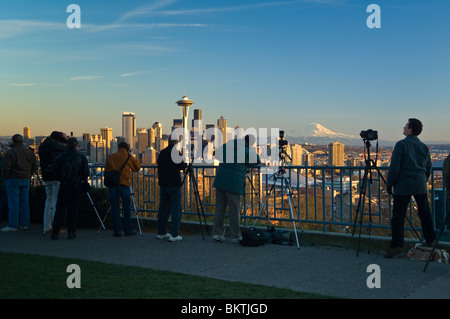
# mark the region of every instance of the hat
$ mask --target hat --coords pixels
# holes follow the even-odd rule
[[[78,144],[78,140],[76,138],[72,137],[68,139],[67,144],[70,146],[77,146]]]

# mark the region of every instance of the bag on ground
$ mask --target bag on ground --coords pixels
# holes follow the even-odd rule
[[[266,238],[263,231],[255,228],[256,227],[252,227],[242,232],[242,239],[239,243],[244,246],[249,246],[253,247],[262,245],[266,242]]]

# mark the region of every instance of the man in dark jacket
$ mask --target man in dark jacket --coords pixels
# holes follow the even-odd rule
[[[53,131],[49,137],[39,146],[38,152],[43,180],[45,185],[46,195],[43,222],[43,235],[51,231],[56,208],[57,199],[60,183],[57,179],[52,170],[56,157],[60,154],[67,151],[67,148],[65,144],[66,140],[62,132]]]
[[[229,206],[229,223],[231,242],[238,242],[241,240],[240,229],[240,199],[245,193],[245,181],[248,168],[257,167],[260,163],[259,156],[249,146],[254,143],[250,139],[250,135],[246,135],[245,140],[239,139],[235,139],[228,142],[217,149],[214,156],[220,161],[219,167],[216,171],[216,175],[213,186],[216,190],[216,206],[213,225],[213,239],[217,241],[225,241],[223,234],[225,211]]]
[[[401,253],[404,241],[404,224],[408,206],[412,195],[417,203],[418,213],[421,223],[423,235],[428,245],[433,246],[436,238],[433,227],[427,193],[427,182],[431,172],[431,162],[430,153],[428,147],[419,140],[418,136],[422,131],[422,124],[418,119],[410,118],[403,129],[403,133],[406,138],[396,143],[392,155],[386,184],[388,193],[393,194],[394,200],[394,204],[391,223],[392,237],[389,248],[384,257],[391,258]]]
[[[60,230],[63,225],[66,208],[67,208],[68,239],[75,239],[75,232],[78,220],[79,201],[83,191],[81,183],[86,182],[89,175],[89,170],[86,157],[77,151],[78,142],[76,138],[69,138],[67,143],[68,151],[61,154],[56,158],[53,168],[53,172],[60,183],[55,214],[54,219],[51,239],[55,240],[58,239]]]
[[[168,147],[162,150],[159,155],[157,160],[158,170],[158,177],[160,189],[160,205],[158,215],[158,230],[157,239],[169,239],[169,241],[181,241],[182,237],[178,234],[180,226],[182,213],[181,208],[181,189],[182,183],[180,171],[186,168],[187,164],[183,162],[176,164],[173,159],[172,154],[172,150],[178,141],[170,138]],[[167,227],[169,215],[171,215],[171,234],[167,234]]]
[[[9,211],[8,216],[8,226],[1,230],[5,232],[16,231],[20,229],[28,229],[30,224],[29,192],[30,188],[30,179],[32,175],[37,173],[38,169],[37,159],[33,152],[24,145],[22,136],[17,134],[12,137],[12,142],[11,149],[7,152],[2,165],[2,175],[6,180],[6,185]]]

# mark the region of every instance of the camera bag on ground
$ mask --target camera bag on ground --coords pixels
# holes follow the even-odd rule
[[[287,230],[278,230],[273,226],[268,226],[266,233],[265,231],[266,242],[269,243],[285,245],[291,245],[292,241],[290,236],[290,232]]]
[[[433,249],[433,247],[424,247],[421,243],[417,243],[408,253],[408,256],[412,259],[417,260],[428,261],[428,260]],[[449,255],[445,250],[437,248],[436,247],[431,258],[431,262],[432,261],[440,263],[449,263]]]
[[[247,230],[242,231],[241,236],[242,234],[242,239],[239,243],[244,246],[249,246],[253,247],[262,245],[266,242],[266,238],[263,231],[255,228],[256,227],[251,227]]]
[[[122,166],[119,171],[115,170],[110,170],[105,172],[104,175],[104,185],[109,188],[118,186],[120,182],[120,175],[123,169],[127,163],[131,155],[129,154],[126,161],[125,162]]]

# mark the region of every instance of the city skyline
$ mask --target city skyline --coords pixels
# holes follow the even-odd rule
[[[184,94],[194,101],[193,107],[203,110],[203,124],[214,123],[221,115],[228,120],[228,126],[275,128],[285,131],[287,136],[301,136],[300,130],[310,123],[317,122],[336,132],[354,135],[365,129],[376,129],[383,140],[398,140],[402,138],[402,129],[409,117],[417,117],[424,123],[423,140],[448,141],[446,111],[449,105],[450,44],[447,40],[450,23],[446,17],[450,4],[446,1],[373,1],[339,0],[247,1],[182,1],[170,0],[148,1],[74,1],[58,4],[53,1],[5,0],[0,5],[0,58],[3,62],[0,77],[0,104],[2,108],[0,136],[23,132],[25,126],[31,127],[32,136],[50,134],[54,129],[80,136],[85,132],[98,132],[101,127],[111,127],[116,137],[121,134],[121,113],[128,112],[136,113],[137,127],[148,127],[159,121],[167,135],[173,119],[182,118],[176,102]],[[81,29],[69,29],[65,23],[71,13],[65,11],[70,3],[77,3],[81,9]],[[365,10],[372,2],[380,6],[381,28],[370,29],[365,22],[371,13]],[[190,110],[189,121],[194,118]]]

